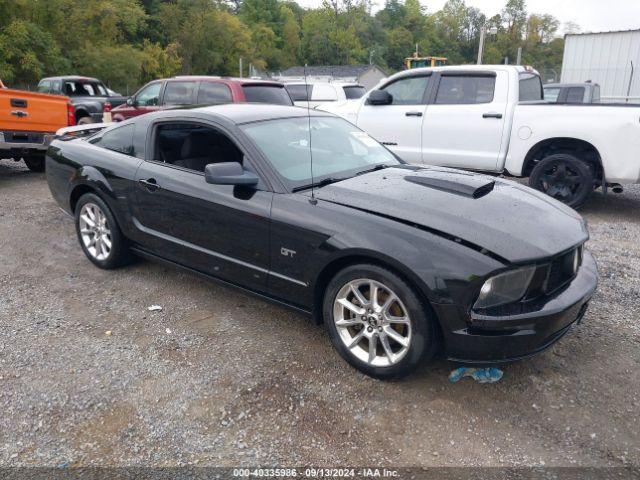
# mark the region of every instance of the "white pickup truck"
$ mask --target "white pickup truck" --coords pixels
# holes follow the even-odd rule
[[[384,80],[361,99],[318,108],[340,115],[367,132],[406,161],[527,177],[531,186],[574,207],[580,207],[595,188],[622,190],[621,184],[640,183],[640,106],[596,104],[548,104],[543,101],[543,88],[538,72],[528,67],[480,65],[416,69],[401,72]]]

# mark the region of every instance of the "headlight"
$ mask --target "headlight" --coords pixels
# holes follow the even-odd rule
[[[525,294],[529,286],[537,267],[528,267],[503,273],[490,278],[486,281],[482,287],[478,298],[473,308],[479,309],[483,309],[515,302],[521,299]]]

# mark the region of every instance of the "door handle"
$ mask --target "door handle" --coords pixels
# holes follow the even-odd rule
[[[485,113],[483,114],[483,118],[488,119],[486,118],[491,118],[502,119],[503,117],[503,115],[499,113],[491,112],[489,113]]]
[[[407,112],[406,111],[405,116],[410,117],[422,117],[423,115],[423,113],[418,111],[413,111],[411,112]]]
[[[151,178],[147,180],[143,179],[139,180],[139,184],[141,185],[149,191],[154,192],[160,189],[161,188],[157,183],[155,179]]]
[[[11,115],[16,116],[20,118],[28,116],[28,113],[23,111],[16,110],[11,112]]]

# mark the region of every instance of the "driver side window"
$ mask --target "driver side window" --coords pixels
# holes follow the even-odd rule
[[[420,105],[425,103],[424,98],[430,77],[431,76],[421,76],[419,77],[412,77],[402,78],[392,83],[384,88],[384,90],[393,96],[392,105]]]
[[[138,106],[157,106],[159,103],[159,99],[162,83],[158,82],[147,86],[137,94],[136,99]]]
[[[202,125],[186,123],[162,123],[156,128],[154,160],[197,172],[204,172],[207,165],[213,163],[232,162],[243,163],[243,153],[230,138],[220,131],[214,128]]]

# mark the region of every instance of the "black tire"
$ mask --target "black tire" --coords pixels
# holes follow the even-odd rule
[[[125,265],[131,262],[133,257],[129,249],[129,243],[122,233],[114,216],[106,203],[98,196],[92,193],[87,193],[80,197],[75,208],[75,224],[77,237],[83,251],[87,257],[93,264],[102,269],[114,269]],[[86,205],[98,207],[106,219],[106,225],[111,234],[109,234],[111,245],[108,255],[104,258],[97,258],[95,254],[90,251],[83,238],[83,233],[81,233],[81,217],[83,209]]]
[[[341,356],[354,367],[369,376],[380,379],[400,378],[413,372],[417,367],[431,359],[436,352],[438,341],[437,321],[430,309],[424,304],[411,286],[396,274],[379,266],[367,264],[359,264],[347,267],[334,276],[326,288],[323,303],[323,315],[332,343]],[[348,348],[335,323],[334,307],[337,296],[349,283],[360,279],[371,279],[389,288],[400,300],[402,304],[395,307],[405,307],[410,321],[411,333],[407,351],[399,361],[390,365],[382,366],[373,365],[357,357],[356,349],[365,351],[364,344],[357,344],[355,348]],[[362,329],[369,328],[367,323],[355,326],[354,339]],[[385,356],[379,336],[376,343],[384,359],[392,357]],[[380,327],[370,327],[375,334],[375,329]],[[401,344],[393,345],[398,349]],[[369,341],[363,338],[369,346]]]
[[[592,167],[585,162],[570,154],[555,154],[542,159],[534,168],[529,179],[530,186],[564,203],[573,208],[578,208],[583,205],[595,187],[595,175]]]
[[[93,123],[92,118],[89,116],[84,116],[77,119],[77,125],[83,125]]]
[[[41,173],[45,171],[45,155],[35,155],[33,156],[24,157],[23,159],[26,165],[31,172]]]

